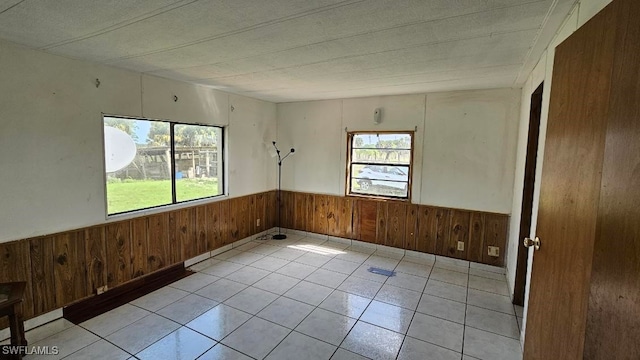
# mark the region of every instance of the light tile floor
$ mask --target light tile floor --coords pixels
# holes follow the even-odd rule
[[[56,356],[30,355],[27,359],[305,359],[365,359],[516,360],[522,358],[519,337],[522,309],[511,305],[503,269],[436,257],[377,250],[357,242],[351,244],[290,233],[286,241],[255,240],[192,266],[197,273],[77,326],[61,319],[26,333],[31,345],[58,346],[60,353]],[[372,266],[395,270],[397,275],[390,277],[371,273],[367,270]]]

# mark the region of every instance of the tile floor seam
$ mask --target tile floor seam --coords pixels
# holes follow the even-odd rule
[[[399,357],[406,340],[406,337],[409,337],[414,338],[410,336],[409,335],[409,330],[415,318],[416,313],[418,312],[417,309],[423,296],[425,295],[424,291],[426,290],[426,286],[429,280],[434,267],[435,267],[435,262],[434,265],[430,267],[429,273],[427,277],[427,280],[420,295],[416,309],[413,313],[411,320],[408,327],[407,328],[407,332],[401,343],[397,354],[396,355],[395,359],[397,360]],[[395,266],[397,267],[399,264]]]
[[[482,360],[482,359],[466,354],[464,354],[462,355],[470,358],[473,359]]]
[[[500,280],[498,280],[494,278],[487,276],[480,275],[476,273],[477,274],[473,274],[469,273],[469,274],[474,276],[479,277],[486,279],[498,281],[502,281]],[[506,280],[506,277],[505,278]]]
[[[274,294],[280,296],[284,296],[284,292],[283,294],[279,294],[268,290],[267,289],[257,288],[258,289],[266,291],[272,294]],[[290,277],[290,278],[298,280],[298,282],[286,291],[285,292],[285,293],[292,288],[296,286],[302,281],[305,279],[298,279]],[[285,276],[289,277],[289,276],[281,274],[277,274],[280,275]],[[253,286],[252,284],[251,286]]]
[[[179,328],[162,337],[153,343],[143,349],[142,349],[135,354],[131,355],[136,359],[139,359],[136,355],[141,353],[146,350],[146,349],[151,347],[165,338],[175,332],[179,330],[181,328]],[[199,355],[196,359],[200,358],[201,356],[210,350],[214,347],[220,343],[214,340],[215,344]],[[192,329],[187,327],[187,329],[195,332],[196,331]],[[186,327],[184,325],[180,327]]]
[[[276,346],[272,347],[274,348],[270,350],[269,351],[266,355],[262,357],[262,359],[266,359],[279,345],[294,331],[292,330],[288,330],[290,329],[289,328],[282,326],[289,331],[286,336],[281,339]],[[278,325],[281,326],[283,325]],[[254,316],[255,318],[255,315]]]
[[[371,300],[365,308],[354,324],[342,340],[338,348],[342,348],[342,346],[349,335],[355,327],[360,319],[375,300],[375,298],[381,290],[382,286],[376,291],[376,292],[371,299]],[[406,334],[402,334],[400,333],[403,337],[403,339],[398,350],[398,354],[396,354],[396,359],[401,349],[403,343],[406,336]],[[369,255],[368,259],[376,253],[374,252],[373,254]],[[371,325],[382,328],[381,326],[371,324]],[[367,357],[366,356],[361,354],[357,354],[363,356]],[[394,268],[394,270],[397,266],[397,263]],[[348,351],[350,350],[343,348],[344,349]],[[366,259],[364,263],[362,264],[366,263]],[[415,315],[415,310],[414,312],[414,317]],[[395,332],[396,331],[390,330],[391,331]],[[368,322],[362,321],[366,323]],[[384,281],[383,284],[384,286]],[[408,328],[407,331],[408,333]]]
[[[86,345],[67,355],[62,358],[63,359],[68,357],[75,353],[84,349],[95,344],[101,340],[103,340],[103,338],[98,335],[93,333],[90,331],[83,328],[85,330],[89,332],[98,337],[98,339]],[[128,352],[126,351],[124,352],[130,355],[132,355]],[[119,348],[124,351],[124,350],[119,347],[117,348]],[[80,325],[75,325],[78,326]]]
[[[167,336],[181,328],[186,326],[179,323],[174,320],[173,320],[155,312],[151,311],[151,313],[144,317],[135,321],[134,323],[152,315],[153,314],[154,314],[165,319],[166,320],[173,322],[179,325],[178,328],[161,337],[152,343],[136,352],[133,356],[140,353],[153,345],[163,339]],[[116,332],[124,329],[129,326],[133,324],[133,323],[132,323],[114,332],[107,336],[109,336],[115,334]],[[102,338],[101,336],[101,339],[103,339],[111,343],[106,337]],[[131,354],[131,353],[123,349],[123,350],[129,354]],[[187,327],[188,329],[193,330],[193,329]],[[215,339],[212,340],[216,341]]]
[[[191,294],[195,294],[196,291],[200,290],[205,287],[209,285],[209,284],[206,285],[193,291],[181,289],[174,286],[171,286],[171,283],[170,285],[166,285],[174,289],[179,290],[185,291],[190,293]],[[198,273],[203,274],[205,273],[200,273],[200,272]],[[211,276],[213,275],[208,275]]]
[[[155,311],[151,311],[151,313],[153,313],[159,316],[161,316],[170,320],[174,322],[178,322],[175,320],[167,317],[159,313],[159,311],[161,311],[170,306],[174,305],[185,298],[191,295],[197,296],[214,302],[217,304],[212,307],[212,308],[217,306],[223,302],[219,302],[216,300],[207,298],[207,297],[194,293],[190,293],[190,295],[188,295],[178,300],[173,303],[167,305]],[[207,310],[208,312],[211,308]],[[149,311],[151,310],[146,310]]]
[[[248,265],[247,266],[252,268],[255,269],[261,270],[265,271],[274,272],[280,269],[285,266],[286,266],[286,264],[284,265],[279,267],[273,270],[271,270],[260,268],[254,266]],[[280,260],[286,260],[284,259],[278,259]],[[292,261],[287,261],[290,262]],[[279,258],[275,258],[277,259]]]
[[[266,359],[281,343],[294,332],[301,335],[309,337],[316,340],[332,346],[336,346],[336,345],[329,343],[325,341],[303,333],[298,331],[295,331],[295,329],[293,329],[272,349],[270,350],[268,354],[263,357],[263,359]],[[333,356],[339,347],[338,348],[337,346],[332,355]]]
[[[248,313],[246,314],[253,315],[239,325],[232,331],[228,334],[223,337],[219,340],[217,340],[197,330],[186,325],[182,325],[185,327],[216,342],[216,343],[212,348],[218,345],[224,346],[234,350],[250,358],[255,359],[255,358],[245,353],[238,349],[226,344],[223,344],[222,341],[228,337],[234,332],[246,323],[256,316]],[[204,353],[197,358],[198,360]],[[206,354],[210,349],[205,352]],[[269,321],[265,319],[261,320]],[[223,304],[227,306],[229,305]]]
[[[343,339],[338,347],[340,348],[353,329],[362,316],[366,311],[374,300],[376,295],[377,295],[381,288],[380,288],[365,308],[361,315],[360,315],[356,321],[356,323],[351,328],[344,338]]]
[[[504,295],[500,293],[490,291],[474,288],[468,287],[468,289],[479,291],[490,294],[504,296],[508,297],[508,295]]]
[[[118,328],[118,329],[111,332],[103,337],[99,335],[102,338],[106,339],[106,337],[110,336],[123,329],[131,325],[136,322],[140,321],[150,316],[155,313],[155,312],[148,310],[136,305],[129,303],[125,303],[127,304],[136,307],[145,311],[149,312],[150,313],[142,317],[130,323],[129,323],[122,327]],[[80,325],[77,325],[88,331],[90,331],[89,329],[85,328]]]
[[[507,336],[503,334],[500,334],[490,330],[479,328],[475,326],[467,325],[464,326],[467,327],[477,330],[479,330],[485,332],[490,333],[494,335],[500,336],[508,339],[517,340],[519,341],[519,338],[515,337]]]
[[[467,288],[465,300],[464,322],[463,326],[462,343],[462,355],[464,358],[465,354],[465,341],[464,341],[466,333],[467,325],[467,315],[468,309],[469,303],[468,305],[470,287],[469,286],[470,278],[471,274],[467,273]]]
[[[183,325],[185,327],[206,337],[211,339],[217,343],[218,343],[222,344],[222,341],[247,322],[256,316],[248,313],[246,314],[253,315],[239,325],[232,331],[228,334],[223,337],[219,340],[217,340],[208,335],[203,333],[196,329],[189,327],[187,324]],[[233,308],[237,311],[238,309]],[[262,319],[265,320],[267,319]]]
[[[178,323],[181,327],[186,326],[186,324],[190,322],[196,318],[202,315],[221,304],[223,304],[222,302],[218,302],[210,299],[208,300],[215,301],[217,304],[200,314],[198,315],[194,318],[190,320],[189,320],[184,324],[179,323],[179,322],[164,315],[159,313],[153,313],[168,320]],[[161,308],[159,311],[162,310]]]
[[[214,340],[214,345],[210,347],[202,353],[195,358],[196,360],[200,358],[209,351],[219,344],[221,344],[220,343]],[[190,330],[193,330],[191,329],[187,328]],[[127,359],[130,360],[132,359]],[[137,360],[137,357],[136,358]]]
[[[319,305],[314,307],[314,309],[306,315],[304,319],[298,323],[294,329],[291,329],[283,325],[277,323],[269,319],[265,319],[260,317],[256,314],[254,315],[249,313],[247,314],[253,315],[237,327],[232,332],[228,334],[224,337],[220,339],[219,343],[232,348],[232,347],[228,345],[222,343],[222,339],[223,340],[231,335],[243,325],[255,317],[256,318],[266,321],[270,323],[289,330],[289,332],[269,353],[269,354],[288,336],[294,331],[300,334],[310,337],[319,341],[321,341],[330,345],[335,346],[335,345],[329,343],[321,339],[316,338],[310,335],[305,334],[295,330],[313,311],[319,308]],[[279,297],[284,297],[291,300],[301,302],[308,305],[313,306],[313,305],[305,303],[301,301],[294,299],[289,298],[283,295]],[[234,307],[227,304],[225,305],[244,312],[246,313],[246,311],[234,308]],[[240,350],[233,348],[235,350],[241,352]],[[329,311],[321,308],[319,309]],[[264,358],[265,358],[269,355],[267,354]],[[215,339],[212,340],[216,341]],[[249,356],[252,358],[254,357]]]
[[[431,345],[439,347],[439,348],[454,352],[458,354],[460,354],[461,357],[467,355],[465,356],[470,356],[465,354],[464,354],[461,352],[459,352],[443,346],[441,345],[436,344],[432,342],[415,337],[410,335],[406,335],[406,337],[423,342],[427,343]]]
[[[497,310],[483,306],[475,304],[470,304],[468,303],[469,306],[471,306],[479,308],[485,310],[496,312],[501,314],[508,315],[516,317],[516,315],[509,313],[503,311]],[[454,301],[453,299],[452,301]]]
[[[256,316],[259,312],[263,310],[277,300],[281,295],[277,297],[262,308],[259,310],[258,310],[256,314],[252,314],[245,310],[237,307],[230,304],[227,304],[226,301],[230,299],[234,296],[245,290],[249,288],[249,286],[241,291],[230,297],[224,301],[219,304],[223,304],[240,311],[251,314],[252,316]],[[256,289],[261,290],[261,289],[256,288]]]
[[[425,315],[431,317],[437,318],[438,319],[443,320],[457,324],[465,326],[465,325],[466,324],[455,321],[449,319],[444,317],[427,313],[421,312],[416,310],[415,312],[421,314],[421,315]],[[424,293],[423,295],[425,295]],[[426,295],[428,295],[427,293]],[[422,341],[424,341],[423,339]]]
[[[223,344],[220,340],[214,347],[218,345],[224,346],[229,348],[235,351],[240,353],[245,356],[246,356],[251,359],[256,359],[256,358],[244,352],[229,345],[225,344]],[[199,359],[205,354],[202,354],[195,360]]]
[[[88,347],[102,340],[114,346],[123,351],[127,354],[131,356],[135,356],[128,351],[119,346],[111,341],[90,330],[85,328],[80,325],[74,325],[80,327],[86,331],[90,333],[91,333],[99,338],[98,340],[87,345],[64,357],[63,359],[68,357]],[[122,328],[115,331],[119,331],[125,327]]]
[[[517,315],[513,314],[514,313],[509,313],[502,311],[474,304],[468,304],[469,306],[497,313],[504,315],[507,315],[512,317],[517,318]]]
[[[53,333],[43,338],[39,339],[36,343],[38,343],[50,338],[60,333],[68,330],[76,326],[80,327],[85,330],[90,331],[79,324],[77,324],[71,323],[74,325],[62,330],[55,333]],[[60,318],[52,321],[48,323],[43,324],[27,331],[26,330],[27,333],[38,328],[46,325],[55,321],[62,319],[69,321],[63,317]],[[6,341],[11,339],[10,336],[9,338],[3,340],[1,341]]]
[[[439,298],[440,299],[442,299],[455,302],[461,304],[465,304],[465,303],[460,301],[451,299],[437,295],[424,292],[422,293],[425,295],[426,295]],[[426,287],[425,290],[426,292]]]

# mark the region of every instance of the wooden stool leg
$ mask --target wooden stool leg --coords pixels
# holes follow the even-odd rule
[[[27,340],[25,335],[24,322],[24,317],[23,319],[22,313],[18,313],[17,315],[16,313],[17,330],[19,337],[20,345],[23,346],[27,346]]]
[[[27,342],[25,336],[23,319],[20,311],[12,313],[8,316],[10,324],[11,341],[11,345],[18,346],[26,346]],[[22,359],[22,354],[18,354],[18,355],[13,358],[17,359]]]

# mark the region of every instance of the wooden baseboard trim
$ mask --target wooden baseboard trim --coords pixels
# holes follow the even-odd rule
[[[91,297],[80,301],[63,308],[63,317],[76,325],[127,303],[194,273],[195,272],[186,269],[183,263],[179,263],[116,287],[102,294]]]

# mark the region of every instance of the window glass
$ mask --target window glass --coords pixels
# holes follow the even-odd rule
[[[175,150],[175,157],[176,167],[175,171],[176,187],[176,200],[179,202],[214,196],[222,194],[222,181],[219,181],[219,176],[222,172],[222,162],[218,160],[218,148],[221,137],[221,128],[208,126],[176,124],[174,128]]]
[[[347,190],[349,194],[405,199],[409,199],[412,152],[412,132],[402,133],[363,133],[353,132],[348,135],[349,142],[348,177]]]
[[[190,125],[162,121],[104,116],[104,127],[105,172],[107,200],[107,211],[108,215],[144,209],[223,194],[222,139],[223,128],[214,126]]]

